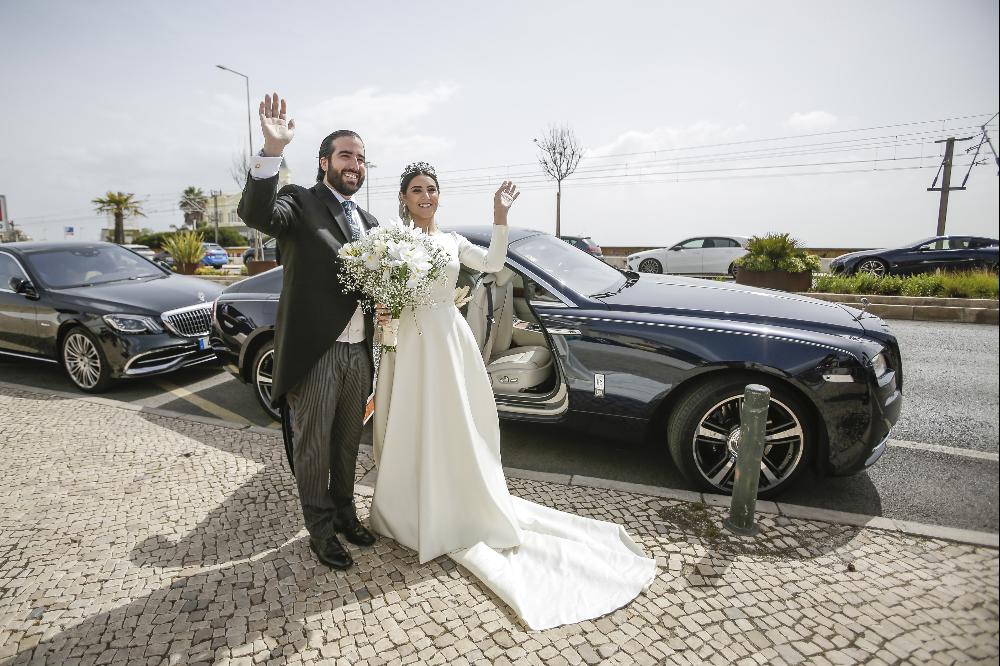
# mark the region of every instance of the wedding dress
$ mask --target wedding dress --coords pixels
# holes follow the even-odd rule
[[[652,583],[657,567],[620,526],[551,509],[510,495],[501,466],[499,421],[493,391],[475,337],[453,301],[460,262],[477,271],[495,272],[504,266],[508,227],[495,225],[488,253],[457,234],[435,232],[431,235],[451,255],[445,277],[434,284],[434,305],[402,312],[395,353],[383,353],[376,386],[374,440],[377,479],[371,510],[372,529],[417,552],[421,564],[445,553],[476,576],[510,606],[531,629],[543,629],[597,617],[626,605]]]

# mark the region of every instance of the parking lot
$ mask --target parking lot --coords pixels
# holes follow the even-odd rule
[[[904,409],[885,457],[866,473],[844,478],[803,478],[781,497],[787,502],[933,524],[993,532],[998,532],[998,425],[998,342],[996,326],[899,321],[891,324],[900,341],[904,364]],[[503,427],[504,465],[530,470],[595,477],[679,489],[692,488],[672,465],[664,445],[657,441],[620,442],[551,426],[506,421]],[[146,407],[273,428],[278,428],[259,407],[250,388],[220,367],[198,367],[152,378],[117,383],[104,397]],[[7,358],[0,361],[0,381],[43,389],[73,392],[73,387],[57,366]]]

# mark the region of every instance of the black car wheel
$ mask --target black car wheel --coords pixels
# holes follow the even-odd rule
[[[728,268],[728,274],[734,278],[736,277],[737,268],[735,264],[736,263],[731,263]]]
[[[86,392],[93,393],[104,392],[110,385],[112,380],[110,367],[102,351],[98,342],[91,333],[81,326],[74,326],[63,339],[61,347],[61,357],[62,363],[69,377],[77,387]]]
[[[745,388],[748,383],[762,383],[771,389],[771,398],[765,429],[765,443],[758,488],[759,497],[771,496],[786,488],[807,464],[815,446],[809,411],[800,399],[782,386],[753,378],[744,379],[719,377],[706,382],[684,397],[673,412],[668,425],[668,442],[671,455],[675,463],[685,476],[705,491],[726,494],[732,493],[740,433],[740,412]]]
[[[274,343],[271,339],[263,345],[257,352],[254,358],[251,374],[251,379],[258,402],[273,420],[280,421],[280,411],[271,406],[271,393],[273,382],[274,354]]]
[[[866,273],[878,277],[884,277],[888,272],[888,268],[885,262],[879,259],[865,259],[859,263],[856,269],[856,273]]]
[[[663,269],[662,264],[658,260],[651,258],[641,260],[638,266],[638,271],[642,273],[662,273]]]

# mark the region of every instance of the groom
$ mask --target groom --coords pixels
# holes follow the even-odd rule
[[[376,537],[359,522],[353,501],[355,472],[365,407],[373,380],[373,323],[361,311],[358,293],[345,294],[337,274],[339,249],[346,243],[364,236],[378,221],[350,200],[364,182],[366,168],[363,141],[350,130],[339,130],[326,137],[319,148],[317,182],[311,189],[290,184],[275,193],[283,149],[293,139],[295,123],[287,118],[285,100],[267,94],[259,108],[265,148],[255,158],[237,211],[248,226],[277,238],[284,268],[283,283],[277,314],[275,340],[275,367],[272,401],[291,410],[294,468],[305,525],[310,534],[310,545],[320,561],[333,568],[346,569],[354,562],[337,537],[338,532],[352,544],[371,547]]]

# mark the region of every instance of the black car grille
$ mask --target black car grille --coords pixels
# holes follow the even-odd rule
[[[211,327],[211,304],[200,304],[199,305],[183,308],[163,313],[161,319],[171,332],[183,337],[200,337],[209,335]]]

